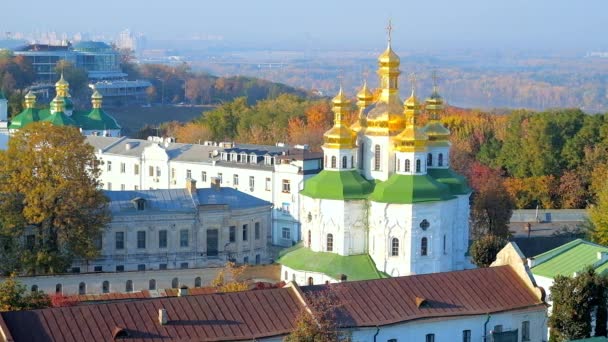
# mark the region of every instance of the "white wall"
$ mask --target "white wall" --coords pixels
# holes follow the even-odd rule
[[[376,341],[385,342],[391,339],[395,339],[399,342],[424,341],[427,334],[435,334],[435,341],[439,342],[450,341],[462,341],[463,330],[471,330],[471,342],[482,342],[485,334],[489,333],[496,325],[503,325],[503,331],[518,329],[519,339],[521,341],[521,327],[523,321],[530,321],[530,341],[535,342],[545,341],[546,324],[545,309],[537,309],[528,311],[519,311],[491,314],[487,326],[487,330],[484,334],[484,324],[489,316],[483,315],[422,320],[405,323],[379,327],[379,331],[375,328],[351,330],[352,342],[374,341],[374,335],[378,332]]]
[[[281,272],[280,276],[283,281],[287,282],[291,281],[296,283],[300,286],[305,286],[310,284],[310,278],[312,278],[312,284],[316,285],[328,283],[335,283],[339,282],[338,280],[321,273],[316,272],[295,270],[283,265],[281,267]]]

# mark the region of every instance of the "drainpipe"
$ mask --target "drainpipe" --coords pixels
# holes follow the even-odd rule
[[[487,318],[484,324],[484,342],[487,342],[487,338],[486,334],[487,330],[487,325],[489,322],[491,317],[488,313]]]
[[[376,326],[377,331],[376,332],[373,337],[373,341],[376,342],[377,336],[379,334],[379,330],[380,330],[378,326]]]

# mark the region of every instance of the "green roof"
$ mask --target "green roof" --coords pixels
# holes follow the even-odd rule
[[[370,256],[366,254],[347,256],[343,256],[329,252],[314,252],[307,248],[299,244],[283,252],[277,262],[292,269],[302,271],[308,271],[322,273],[335,279],[340,279],[341,274],[346,274],[349,280],[360,280],[377,279],[386,277],[379,272]]]
[[[308,197],[326,199],[342,200],[347,199],[365,199],[373,191],[374,183],[368,181],[361,176],[356,170],[348,171],[334,171],[324,170],[306,181],[301,194]]]
[[[78,113],[78,115],[74,115],[74,118],[80,125],[84,130],[112,130],[121,128],[114,118],[106,113],[103,109],[99,108],[94,108],[88,113]]]
[[[9,127],[9,129],[19,129],[24,127],[28,124],[32,122],[38,121],[40,120],[39,113],[38,109],[31,108],[27,108],[13,118],[11,120]]]
[[[608,271],[608,262],[601,262],[598,258],[598,252],[608,253],[608,247],[595,244],[581,239],[577,239],[554,249],[533,257],[539,263],[530,269],[533,274],[550,278],[554,278],[559,275],[571,276],[576,272],[581,272],[586,266],[591,266],[600,274]]]
[[[369,199],[376,202],[402,204],[407,204],[448,200],[454,198],[448,186],[437,181],[428,175],[413,175],[393,174],[387,181],[378,183],[375,188]]]
[[[57,113],[52,113],[40,121],[50,122],[55,126],[78,126],[77,123],[63,112],[55,112]]]
[[[452,195],[461,195],[468,194],[472,191],[469,187],[465,178],[452,170],[448,168],[427,168],[427,173],[438,182],[445,184],[449,187]]]

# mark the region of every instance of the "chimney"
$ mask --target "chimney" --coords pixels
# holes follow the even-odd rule
[[[188,287],[184,285],[185,286],[180,287],[178,291],[178,297],[183,297],[188,295]]]
[[[166,325],[168,322],[168,317],[167,313],[165,309],[159,309],[158,320],[159,318],[159,323],[162,325]]]
[[[196,180],[190,178],[186,180],[186,188],[191,195],[195,195],[197,190],[196,185]]]

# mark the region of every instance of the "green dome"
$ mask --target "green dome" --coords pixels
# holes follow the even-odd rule
[[[459,174],[448,168],[431,168],[427,169],[427,173],[433,178],[437,181],[448,186],[452,195],[461,195],[468,194],[472,191],[468,185],[465,177]]]
[[[448,186],[437,181],[428,175],[413,175],[393,174],[389,179],[384,182],[376,184],[375,189],[369,198],[371,201],[384,203],[407,204],[449,200],[455,198],[451,193]]]
[[[313,198],[341,200],[348,199],[365,199],[373,190],[374,184],[366,180],[356,170],[348,171],[334,171],[324,170],[306,181],[305,181],[303,190],[301,192],[302,195]]]

